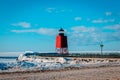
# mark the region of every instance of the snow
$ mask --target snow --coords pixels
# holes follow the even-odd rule
[[[23,59],[19,61],[13,62],[7,62],[9,63],[5,62],[0,62],[0,69],[1,71],[13,69],[33,69],[37,70],[35,69],[40,70],[48,70],[57,69],[64,68],[66,65],[67,67],[74,64],[70,63],[72,62],[62,57],[56,58],[41,58],[37,59],[29,58],[31,59],[23,57]]]
[[[35,58],[29,58],[31,59],[27,58],[25,60],[25,56],[24,59],[24,60],[17,61],[17,60],[13,62],[14,61],[10,62],[0,62],[0,72],[12,72],[17,71],[32,70],[49,70],[62,69],[66,67],[77,67],[90,66],[94,66],[92,65],[97,66],[108,65],[106,64],[110,65],[114,65],[111,63],[114,63],[116,65],[120,65],[120,59],[116,60],[102,59],[90,59],[92,60],[88,59],[81,59],[77,58],[79,59],[75,58],[74,59],[72,58],[57,57],[55,58],[50,57],[46,58],[45,57]]]

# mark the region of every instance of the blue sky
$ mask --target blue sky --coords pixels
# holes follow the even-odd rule
[[[57,34],[57,32],[61,27],[65,29],[66,35],[68,36],[69,50],[74,51],[72,50],[83,51],[96,51],[100,50],[99,44],[102,42],[104,45],[104,50],[107,51],[119,51],[120,49],[120,36],[119,38],[120,32],[120,0],[0,0],[0,52],[19,51],[24,51],[28,50],[37,51],[43,51],[41,52],[48,51],[55,51],[55,38]]]

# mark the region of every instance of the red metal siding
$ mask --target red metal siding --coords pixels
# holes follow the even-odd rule
[[[63,48],[67,48],[68,47],[67,42],[67,36],[61,36],[61,44],[62,42],[61,47]]]
[[[56,48],[67,48],[68,47],[67,40],[67,36],[63,36],[57,35],[56,38]]]
[[[61,36],[58,35],[56,38],[56,48],[61,48]]]

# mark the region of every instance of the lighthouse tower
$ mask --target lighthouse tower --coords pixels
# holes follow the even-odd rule
[[[59,31],[58,35],[56,37],[56,52],[60,54],[68,54],[68,47],[67,40],[67,36],[64,35],[64,30],[61,28]]]

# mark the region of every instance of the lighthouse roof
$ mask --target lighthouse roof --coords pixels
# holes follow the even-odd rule
[[[59,31],[64,31],[62,27]]]

